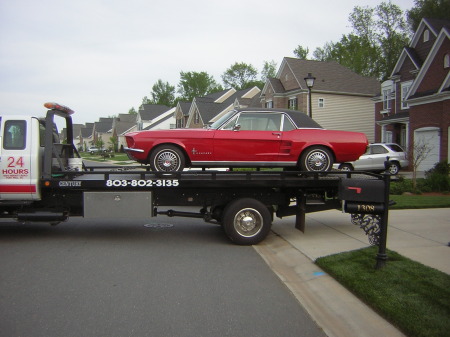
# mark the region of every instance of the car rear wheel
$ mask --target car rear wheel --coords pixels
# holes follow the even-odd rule
[[[180,149],[175,146],[171,145],[163,145],[158,147],[151,153],[150,160],[150,165],[153,171],[159,171],[168,172],[181,171],[185,168],[185,159],[184,155]]]
[[[333,162],[333,157],[331,153],[327,148],[320,146],[315,146],[305,150],[302,154],[300,158],[300,169],[304,171],[321,172],[328,171],[332,168]]]
[[[344,163],[339,166],[339,170],[344,171],[353,171],[353,167],[352,165],[347,163]]]

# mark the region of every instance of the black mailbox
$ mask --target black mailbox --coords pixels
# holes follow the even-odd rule
[[[385,183],[383,180],[371,179],[342,179],[339,188],[339,197],[343,202],[343,206],[344,212],[359,214],[379,214],[383,212],[385,208],[384,203]]]
[[[341,179],[339,187],[339,199],[349,201],[367,202],[376,203],[384,203],[385,186],[385,182],[383,180],[373,179]]]

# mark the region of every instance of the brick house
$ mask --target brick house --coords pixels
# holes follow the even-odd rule
[[[375,124],[373,101],[372,100],[379,92],[380,83],[377,79],[361,76],[335,62],[324,62],[285,57],[284,58],[275,78],[268,78],[262,91],[260,106],[271,108],[281,108],[298,110],[309,113],[309,92],[304,79],[310,72],[316,79],[311,94],[312,118],[323,127],[327,129],[364,132],[367,136],[370,142],[374,142]]]
[[[411,154],[422,144],[427,144],[430,150],[424,161],[418,166],[418,171],[424,171],[430,169],[439,161],[448,160],[449,154],[450,98],[450,21],[423,18],[409,45],[404,48],[393,70],[389,79],[381,84],[381,95],[375,98],[376,141],[385,142],[397,142]]]

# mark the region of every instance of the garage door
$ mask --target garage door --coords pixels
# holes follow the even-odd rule
[[[414,131],[414,143],[415,149],[424,146],[428,147],[429,151],[428,155],[425,158],[418,166],[418,171],[425,171],[433,168],[436,163],[439,162],[440,144],[439,128],[434,128],[428,127],[430,128],[421,128]]]

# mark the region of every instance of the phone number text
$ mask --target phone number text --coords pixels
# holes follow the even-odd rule
[[[160,179],[156,180],[106,180],[106,187],[175,187],[179,186],[179,181],[176,179]]]

